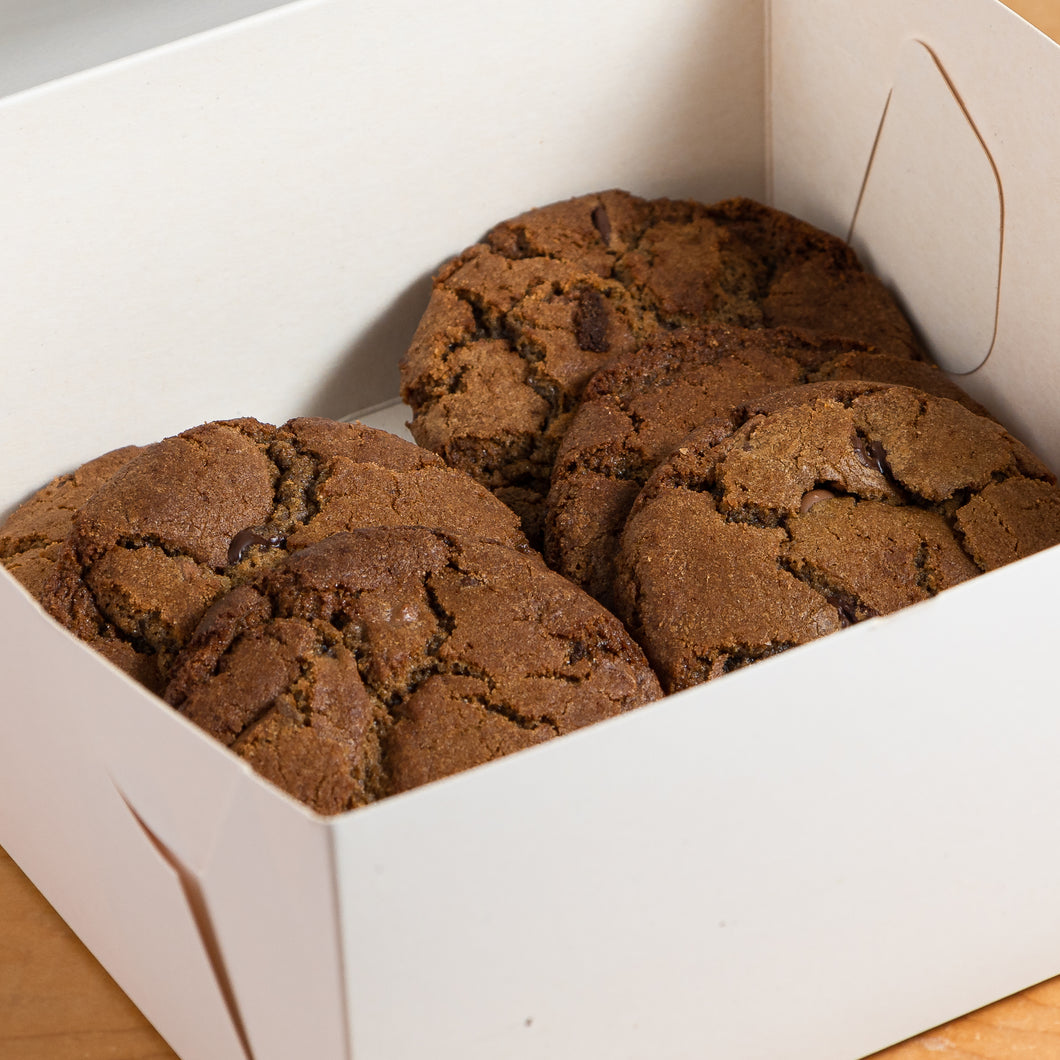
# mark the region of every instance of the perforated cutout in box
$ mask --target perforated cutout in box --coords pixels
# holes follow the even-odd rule
[[[909,40],[901,48],[893,88],[887,102],[850,236],[865,261],[894,288],[941,366],[954,373],[968,373],[983,365],[993,346],[996,329],[1003,239],[1003,197],[998,171],[975,125],[937,55],[921,41]]]

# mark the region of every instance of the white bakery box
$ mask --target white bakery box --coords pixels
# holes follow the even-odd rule
[[[873,620],[591,729],[352,813],[325,820],[290,800],[54,625],[7,575],[0,578],[0,841],[185,1060],[430,1060],[791,1058],[850,1060],[1060,972],[1060,700],[1056,679],[1060,552],[1051,549],[891,617]],[[942,363],[1053,465],[1060,468],[1060,299],[1054,294],[1060,265],[1060,49],[994,0],[544,0],[534,3],[302,0],[11,95],[0,103],[1,510],[7,511],[50,477],[118,444],[149,442],[209,419],[247,414],[276,423],[301,413],[341,416],[397,400],[397,360],[427,296],[429,272],[499,219],[555,199],[617,185],[648,196],[757,196],[851,239],[902,296]],[[401,427],[403,411],[390,406],[369,421]]]

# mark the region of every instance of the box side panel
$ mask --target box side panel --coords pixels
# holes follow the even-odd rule
[[[892,3],[774,0],[772,7],[771,93],[773,182],[777,204],[844,236],[850,233],[863,191],[889,206],[889,247],[855,238],[857,248],[894,288],[923,329],[929,347],[938,335],[940,361],[960,374],[960,382],[1056,468],[1060,468],[1060,438],[1054,413],[1060,396],[1060,360],[1052,355],[1052,338],[1060,324],[1060,306],[1051,291],[1060,227],[1060,206],[1052,176],[1060,165],[1056,102],[1060,95],[1060,49],[995,0],[973,0],[961,5],[959,18],[944,0],[902,0]],[[935,106],[907,106],[899,121],[883,120],[889,103],[902,103],[901,83],[915,44],[931,55],[952,98],[951,121],[973,131],[982,157],[971,168],[938,147]],[[918,280],[916,247],[961,245],[944,277],[932,267],[930,292]],[[904,168],[893,154],[892,129],[904,125],[911,163]],[[881,188],[878,167],[865,182],[876,149],[886,158],[889,187]],[[967,298],[969,285],[984,293],[955,321],[954,310]],[[960,241],[980,228],[982,239]]]
[[[275,421],[299,413],[341,415],[396,395],[396,362],[426,301],[428,274],[445,258],[477,239],[489,224],[538,203],[616,185],[649,195],[760,193],[763,186],[762,8],[732,0],[571,4],[548,0],[530,15],[517,5],[334,2],[292,7],[21,95],[0,104],[0,164],[5,174],[0,271],[9,278],[0,307],[12,401],[0,425],[6,506],[51,475],[115,445],[152,440],[207,419],[244,414]]]
[[[303,1056],[329,1060],[353,1060],[347,1050],[348,1020],[330,826],[246,771],[240,779],[213,856],[200,879],[205,905],[209,910],[240,1025],[244,1028],[249,1060],[283,1060]]]
[[[1045,660],[1051,652],[1049,588],[1060,588],[1060,558],[1055,551],[970,583],[898,615],[858,626],[583,733],[349,816],[340,823],[340,866],[355,1056],[456,1058],[602,1056],[649,1060],[722,1056],[850,1060],[1058,972],[1060,857],[1036,808],[1060,799],[1060,723],[1042,665],[1010,666],[1010,659]],[[1010,619],[1033,615],[1036,640]],[[954,677],[974,673],[974,692]]]
[[[162,0],[16,0],[6,0],[0,7],[0,97],[235,20],[278,6],[285,0],[183,0],[178,4]]]

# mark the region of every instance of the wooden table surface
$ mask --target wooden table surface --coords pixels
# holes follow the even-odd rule
[[[0,848],[0,1059],[5,1060],[173,1060],[176,1056],[5,853]],[[1060,1057],[1060,976],[877,1054],[870,1060],[1042,1060]],[[1060,42],[1060,0],[1008,0],[1008,5],[1054,39]]]

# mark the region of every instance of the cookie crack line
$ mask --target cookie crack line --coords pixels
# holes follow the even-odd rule
[[[453,287],[449,291],[468,306],[474,322],[474,332],[470,337],[469,342],[495,340],[501,340],[513,345],[510,333],[506,333],[505,327],[507,312],[491,313],[491,307],[485,304],[483,296],[470,287]],[[462,348],[466,343],[456,342],[456,349]],[[495,315],[497,320],[491,321],[490,317]]]
[[[426,654],[431,657],[439,660],[441,649],[450,637],[456,625],[456,617],[446,609],[442,603],[437,589],[428,576],[424,578],[423,585],[426,600],[438,626],[438,632],[427,645]],[[464,575],[463,571],[450,561],[446,567]]]
[[[161,536],[150,534],[145,535],[120,535],[114,539],[114,547],[130,551],[137,551],[143,549],[156,549],[168,558],[175,559],[186,559],[200,566],[205,566],[187,551],[178,546],[167,542]],[[87,571],[94,566],[99,559],[83,560],[83,569]],[[216,569],[216,573],[222,573],[223,568]]]
[[[456,625],[456,619],[442,604],[435,588],[431,585],[429,573],[422,579],[423,598],[435,619],[436,630],[422,645],[424,662],[411,673],[408,680],[400,687],[387,692],[371,675],[371,653],[360,639],[354,644],[346,632],[352,626],[356,626],[356,618],[344,611],[331,617],[331,624],[342,634],[344,646],[353,654],[362,683],[366,691],[383,709],[388,717],[388,722],[395,720],[395,713],[431,679],[451,672],[451,667],[441,658],[441,654]],[[447,566],[459,571],[458,567],[450,561]],[[362,594],[357,590],[352,596],[358,597]]]
[[[793,561],[784,556],[777,556],[777,566],[818,595],[826,603],[837,611],[842,628],[876,617],[880,614],[864,602],[854,591],[831,582],[826,572],[808,565],[802,568]]]
[[[82,568],[83,574],[78,586],[86,595],[91,603],[93,614],[92,621],[97,636],[103,640],[126,644],[139,654],[150,657],[156,657],[171,653],[177,649],[173,644],[157,645],[143,633],[138,634],[127,631],[113,618],[101,602],[86,575],[89,568]],[[141,617],[139,624],[142,628],[149,619],[160,619],[160,612],[156,608]]]
[[[964,556],[980,571],[986,570],[980,559],[968,545],[966,533],[958,523],[963,510],[982,494],[982,489],[967,487],[957,489],[941,500],[932,500],[911,489],[898,479],[893,482],[902,490],[903,496],[901,502],[885,499],[881,502],[922,510],[938,516],[947,527],[954,542]],[[1022,479],[1050,483],[1049,475],[1030,475],[1017,467],[993,471],[990,477],[990,485],[1000,485],[1012,480]],[[998,524],[1013,540],[1019,542],[1014,528],[1005,523],[1000,512],[995,512]],[[925,584],[925,590],[936,596],[940,590]]]
[[[534,731],[543,727],[550,728],[557,736],[561,731],[558,723],[548,715],[529,716],[501,698],[496,680],[488,671],[466,659],[438,660],[434,667],[425,667],[416,680],[394,694],[387,700],[380,699],[392,719],[396,721],[403,704],[407,703],[428,680],[435,677],[459,677],[472,678],[485,686],[486,692],[477,694],[465,693],[458,697],[460,701],[480,706],[483,710],[501,717],[523,730]],[[536,675],[526,674],[531,680]]]
[[[502,718],[524,731],[536,731],[542,728],[547,728],[555,735],[559,735],[562,729],[556,720],[547,715],[529,717],[502,699],[493,698],[495,687],[492,681],[487,681],[490,695],[461,696],[464,702],[476,704],[486,711]],[[482,676],[470,674],[467,676]]]
[[[782,653],[799,645],[795,642],[771,642],[770,644],[758,647],[742,644],[720,647],[713,651],[695,655],[694,659],[699,664],[701,671],[712,678],[726,674]]]
[[[509,310],[496,313],[496,321],[490,321],[490,308],[484,304],[479,293],[469,288],[455,288],[451,292],[469,306],[475,325],[475,333],[462,343],[450,344],[449,351],[456,352],[477,341],[490,341],[503,342],[511,353],[517,356],[524,363],[527,376],[526,383],[548,405],[548,413],[544,418],[543,428],[547,429],[561,413],[557,397],[558,381],[548,376],[542,369],[546,353],[538,348],[531,337],[512,328],[508,321]],[[452,369],[448,384],[438,393],[425,398],[426,404],[436,404],[443,396],[460,392],[461,383],[471,370],[468,365],[455,365]],[[520,299],[517,305],[526,299]]]
[[[6,544],[0,541],[0,560],[14,558],[34,549],[57,543],[44,532],[30,532],[13,538]]]
[[[926,542],[922,541],[913,560],[913,564],[916,575],[915,581],[917,588],[924,592],[926,596],[933,597],[940,591],[931,581],[931,572],[928,562],[930,553]],[[962,545],[959,540],[957,545]]]
[[[318,452],[298,446],[293,438],[281,436],[273,439],[267,447],[265,454],[276,470],[277,476],[274,487],[273,514],[269,524],[281,529],[286,527],[288,533],[308,523],[320,512],[318,488],[327,477],[326,465]],[[283,450],[288,446],[293,451],[288,453]]]
[[[287,691],[293,705],[300,715],[304,726],[311,725],[313,716],[312,691],[315,681],[315,666],[319,659],[332,656],[334,645],[328,645],[327,638],[317,629],[318,634],[314,652],[300,653],[296,658],[298,673],[288,684]],[[262,712],[262,718],[278,706],[277,700],[282,697],[275,699],[268,709]]]

